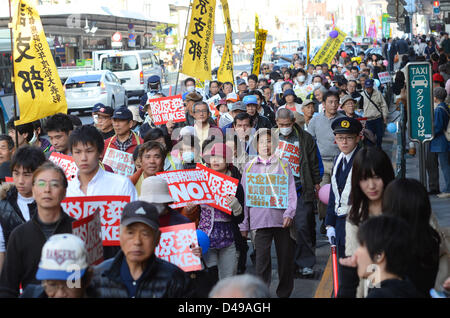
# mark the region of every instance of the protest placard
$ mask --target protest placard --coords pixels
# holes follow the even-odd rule
[[[202,269],[201,260],[191,252],[190,246],[193,245],[198,246],[197,233],[196,235],[195,223],[186,223],[178,225],[164,227],[160,227],[161,235],[159,243],[155,250],[155,255],[159,258],[163,259],[181,268],[186,272],[200,270]]]
[[[297,140],[294,144],[284,141],[280,140],[278,146],[276,150],[276,152],[279,158],[288,162],[294,176],[299,177],[300,177],[300,156],[299,143]]]
[[[14,181],[12,177],[7,177],[6,175],[5,180],[5,182],[9,183],[13,183]]]
[[[98,209],[100,216],[102,228],[102,240],[104,246],[119,246],[120,244],[119,232],[120,228],[120,222],[122,211],[126,204],[130,202],[130,196],[86,196],[82,197],[70,197],[66,198],[62,201],[61,205],[66,213],[78,220],[88,217]]]
[[[208,179],[208,185],[209,189],[213,196],[215,202],[208,204],[211,206],[231,215],[231,210],[225,198],[229,195],[234,195],[235,197],[239,181],[239,180],[213,170],[204,166],[205,165],[197,164],[197,169],[205,171]]]
[[[378,77],[380,81],[381,84],[383,84],[391,82],[391,77],[389,72],[380,72],[379,74],[378,72]]]
[[[114,173],[125,176],[129,176],[133,175],[135,171],[135,167],[133,159],[133,154],[125,152],[115,149],[111,148],[107,148],[102,163],[108,165],[113,169]]]
[[[87,217],[73,222],[72,225],[72,233],[82,239],[86,246],[88,263],[90,265],[95,265],[100,264],[103,260],[102,232],[101,226],[101,222],[100,218],[99,209],[97,209],[93,214]]]
[[[153,119],[153,123],[156,125],[161,125],[166,123],[169,121],[178,122],[182,122],[186,121],[185,109],[181,95],[175,95],[177,96],[172,96],[154,99],[150,97],[147,102],[149,106]]]
[[[174,201],[175,202],[169,206],[172,208],[178,208],[186,206],[187,203],[200,204],[207,204],[214,203],[214,199],[208,187],[208,178],[204,170],[188,169],[186,170],[177,170],[158,173],[156,174],[165,179],[169,186],[169,191]]]
[[[67,180],[70,181],[75,178],[76,178],[78,172],[78,168],[73,158],[70,156],[55,152],[53,152],[48,159],[63,169],[65,173]]]
[[[280,174],[256,173],[247,173],[246,178],[246,202],[247,206],[252,207],[266,208],[285,209],[288,207],[288,176]]]
[[[211,114],[217,116],[218,112],[219,113],[216,107],[221,99],[220,95],[218,94],[215,95],[206,101],[207,104],[210,110]]]

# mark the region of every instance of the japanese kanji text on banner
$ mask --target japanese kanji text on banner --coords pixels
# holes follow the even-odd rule
[[[15,0],[13,7],[15,10],[12,23],[14,45],[13,52],[14,74],[15,88],[20,110],[20,119],[15,122],[16,125],[28,123],[60,112],[67,113],[67,105],[62,85],[51,53],[44,32],[39,15],[35,8],[29,4],[27,0]]]
[[[186,43],[185,50],[183,56],[182,73],[195,77],[201,80],[211,80],[212,76],[211,71],[211,55],[214,33],[214,25],[216,0],[194,0],[192,6],[192,12]]]
[[[252,74],[259,75],[260,71],[260,68],[264,53],[265,44],[267,36],[268,30],[258,29],[258,34],[256,39],[255,46],[253,64]]]
[[[331,61],[332,63],[333,58],[343,42],[347,34],[336,28],[335,29],[338,33],[337,37],[333,38],[330,36],[325,42],[316,54],[310,64],[317,65],[327,63],[330,67]]]
[[[225,23],[227,27],[224,50],[223,53],[220,66],[217,73],[217,79],[222,82],[229,82],[234,83],[233,68],[233,58],[232,37],[232,33],[230,17],[229,12],[229,8],[227,0],[221,0],[224,15]]]

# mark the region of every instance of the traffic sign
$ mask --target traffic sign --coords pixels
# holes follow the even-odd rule
[[[438,7],[434,7],[433,10],[434,15],[435,14],[439,14],[440,12],[440,8]]]
[[[434,107],[432,98],[433,94],[431,65],[427,62],[411,62],[406,65],[407,88],[409,136],[412,141],[416,141],[422,143],[432,139],[434,127],[433,128]]]

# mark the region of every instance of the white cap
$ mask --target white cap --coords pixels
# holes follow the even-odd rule
[[[133,116],[133,120],[137,122],[142,123],[143,121],[143,120],[139,114],[139,110],[138,107],[134,106],[129,106],[128,109],[132,112]]]
[[[42,250],[41,258],[36,276],[36,279],[41,280],[66,280],[75,272],[79,271],[79,275],[75,275],[82,278],[88,266],[86,248],[84,242],[78,237],[72,234],[57,234],[50,237],[43,247]]]
[[[170,203],[174,202],[174,201],[170,194],[168,184],[162,177],[158,176],[150,176],[152,177],[145,178],[142,183],[141,188],[141,194],[139,200],[148,202],[149,203]]]
[[[180,136],[193,135],[195,135],[195,128],[192,126],[187,126],[183,127],[180,131]]]

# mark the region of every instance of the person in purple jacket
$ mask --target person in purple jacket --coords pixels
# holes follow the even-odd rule
[[[246,194],[246,203],[244,209],[244,220],[239,226],[241,233],[245,239],[250,231],[255,231],[254,244],[256,255],[256,275],[261,277],[269,286],[271,281],[271,245],[274,240],[277,255],[279,282],[276,293],[279,298],[288,298],[293,290],[294,282],[294,257],[295,247],[294,242],[290,235],[290,227],[296,212],[297,198],[294,178],[287,162],[279,159],[275,154],[275,150],[278,143],[278,138],[276,134],[265,128],[261,128],[257,132],[253,141],[258,156],[245,165],[241,182]],[[251,185],[251,181],[266,178],[264,182],[259,182],[260,186]],[[274,179],[279,181],[272,184]],[[286,185],[283,190],[283,181]],[[274,208],[274,203],[278,208]],[[272,201],[275,196],[276,200]]]

